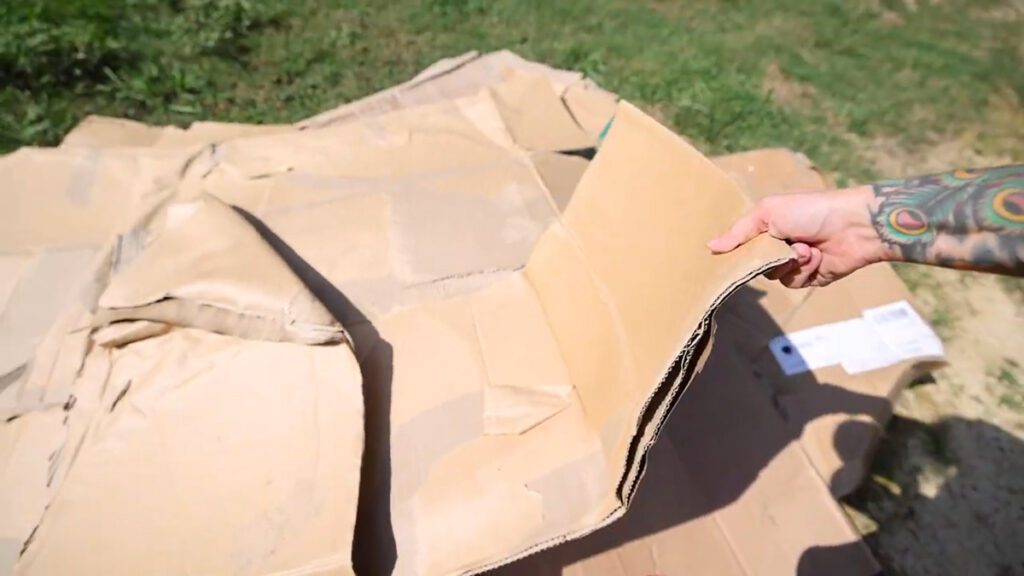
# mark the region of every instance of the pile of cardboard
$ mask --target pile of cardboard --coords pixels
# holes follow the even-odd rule
[[[442,60],[406,83],[291,126],[197,123],[185,130],[91,116],[54,149],[23,149],[0,159],[0,417],[0,573],[468,574],[494,569],[517,574],[874,574],[878,567],[834,499],[857,486],[894,394],[927,361],[942,355],[891,269],[875,266],[823,290],[789,291],[758,276],[790,256],[786,244],[764,236],[728,255],[711,257],[704,245],[763,195],[826,186],[806,158],[785,150],[761,150],[709,160],[656,121],[582,77],[500,52]]]

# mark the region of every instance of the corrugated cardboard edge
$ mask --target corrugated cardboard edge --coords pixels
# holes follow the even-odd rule
[[[625,513],[646,468],[647,455],[676,403],[681,396],[696,370],[699,360],[710,343],[711,327],[714,313],[725,300],[740,287],[755,277],[783,263],[786,259],[780,258],[754,269],[721,292],[708,309],[695,330],[683,344],[679,352],[649,396],[641,411],[637,426],[637,434],[631,444],[624,472],[616,491],[620,504],[602,520],[590,527],[562,535],[534,545],[498,561],[459,573],[465,575],[479,574],[495,569],[551,547],[586,536],[612,523]]]

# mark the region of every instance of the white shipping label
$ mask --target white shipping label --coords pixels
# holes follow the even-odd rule
[[[926,357],[942,358],[944,354],[941,340],[905,300],[864,311],[862,317],[836,323],[819,326],[776,337],[770,341],[769,348],[786,375],[792,375],[839,363],[848,373],[855,374],[888,366],[904,360]]]
[[[845,323],[846,328],[837,340],[836,344],[842,351],[840,364],[847,373],[854,374],[885,367],[899,362],[901,358],[896,352],[892,350],[869,322],[862,317]]]
[[[837,349],[834,345],[832,325],[826,325],[775,337],[769,343],[770,349],[787,376],[838,363]]]

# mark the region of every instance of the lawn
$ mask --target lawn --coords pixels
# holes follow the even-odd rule
[[[1022,101],[1024,97],[1024,8],[1013,0],[873,0],[710,0],[685,2],[416,0],[360,3],[341,0],[24,0],[0,5],[0,21],[6,31],[0,42],[0,149],[55,143],[87,113],[125,116],[149,122],[186,124],[199,118],[266,123],[293,121],[403,80],[436,59],[473,49],[510,48],[529,58],[584,71],[603,86],[647,108],[710,153],[782,145],[803,151],[840,180],[864,180],[879,175],[878,150],[907,155],[948,140],[963,141],[983,157],[1024,156]]]

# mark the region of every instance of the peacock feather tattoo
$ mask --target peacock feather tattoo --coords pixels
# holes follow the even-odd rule
[[[873,224],[881,239],[889,246],[899,250],[905,260],[919,262],[943,262],[977,268],[1000,266],[1019,272],[1024,261],[1024,164],[987,169],[963,170],[902,180],[887,180],[873,184],[874,194],[882,201],[872,215]],[[939,236],[957,240],[962,248],[939,254],[934,245]]]

